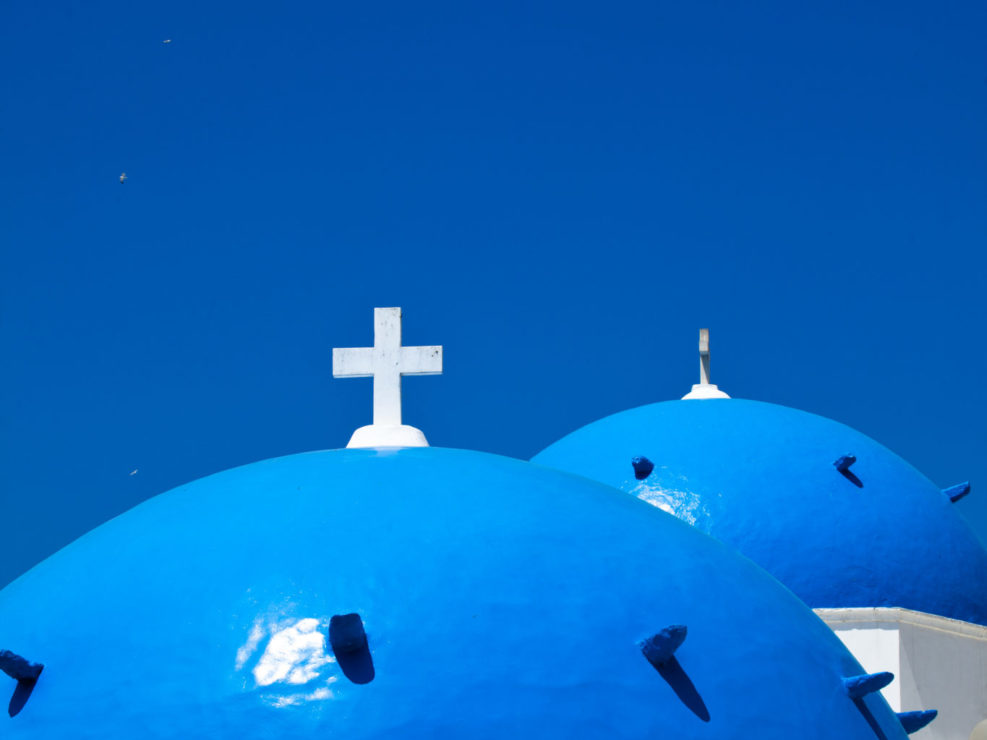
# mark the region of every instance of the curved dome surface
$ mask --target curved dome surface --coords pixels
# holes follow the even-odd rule
[[[5,738],[499,738],[834,738],[857,740],[905,738],[896,717],[878,693],[853,701],[841,680],[863,671],[832,633],[797,599],[753,563],[687,525],[609,487],[520,461],[473,452],[425,448],[393,450],[337,450],[279,458],[217,474],[156,497],[84,536],[0,591],[0,646],[46,667],[19,715],[0,721]],[[668,629],[646,659],[638,643],[672,625],[686,625],[687,637]]]
[[[782,406],[754,401],[732,399],[668,401],[617,413],[579,429],[539,453],[532,461],[610,484],[671,513],[743,552],[778,578],[811,607],[901,607],[987,625],[987,552],[952,506],[949,497],[904,460],[865,435],[832,420]],[[850,466],[842,473],[834,463],[846,455]],[[632,459],[646,457],[634,470]]]

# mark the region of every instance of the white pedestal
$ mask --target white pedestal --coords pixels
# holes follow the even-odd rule
[[[422,431],[414,427],[406,425],[368,425],[358,428],[352,435],[347,448],[405,447],[429,447],[428,443]]]
[[[731,397],[724,392],[719,390],[716,384],[694,384],[691,391],[681,398],[682,400],[703,399],[727,399]]]

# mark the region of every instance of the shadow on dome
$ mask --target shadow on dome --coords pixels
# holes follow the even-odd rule
[[[37,681],[18,681],[8,706],[8,713],[10,717],[14,717],[24,708],[34,689]]]
[[[673,690],[686,707],[704,722],[710,722],[710,714],[700,694],[691,680],[675,657],[671,658],[660,666],[655,666],[657,671]]]

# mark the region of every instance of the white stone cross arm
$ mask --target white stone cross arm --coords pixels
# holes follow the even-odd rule
[[[427,446],[427,441],[420,430],[402,424],[401,377],[405,375],[433,375],[442,373],[442,346],[401,347],[401,308],[374,308],[374,346],[359,348],[333,348],[333,377],[373,377],[373,424],[356,429],[347,447]]]

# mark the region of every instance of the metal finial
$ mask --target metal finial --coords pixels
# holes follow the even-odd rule
[[[727,394],[719,390],[716,385],[710,382],[710,351],[709,328],[700,329],[699,342],[700,368],[700,383],[693,385],[692,390],[682,398],[685,399],[703,399],[730,398]]]

